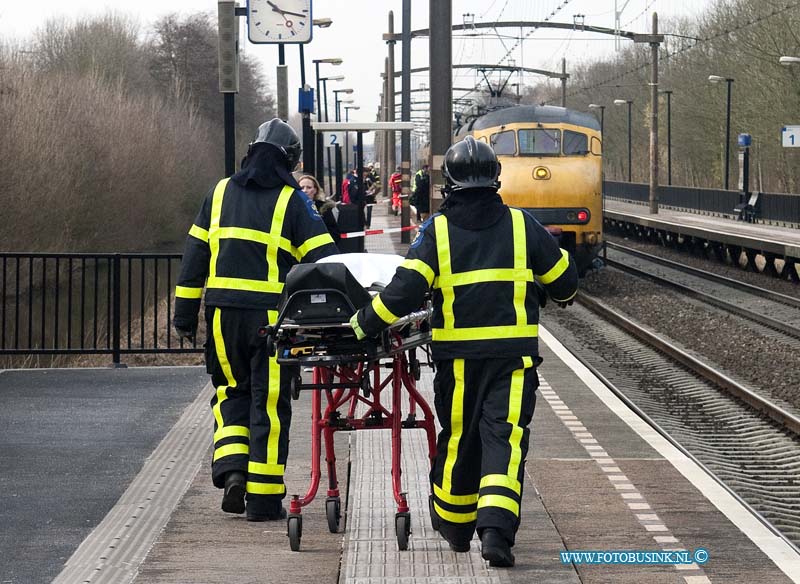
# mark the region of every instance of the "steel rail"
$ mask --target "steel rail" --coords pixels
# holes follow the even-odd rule
[[[699,360],[658,335],[653,333],[602,303],[580,292],[577,298],[579,303],[662,353],[686,367],[704,379],[713,383],[731,395],[739,399],[751,407],[767,416],[782,427],[800,437],[800,418],[794,415],[719,371]]]
[[[636,276],[648,279],[664,286],[669,287],[689,296],[767,327],[776,330],[793,338],[800,339],[800,330],[796,327],[740,306],[687,286],[611,259],[606,258],[606,264]]]
[[[685,272],[686,273],[728,285],[732,287],[786,304],[800,308],[800,298],[794,297],[776,292],[723,276],[703,271],[699,269],[641,251],[610,241],[606,241],[606,244],[609,248],[614,249]]]

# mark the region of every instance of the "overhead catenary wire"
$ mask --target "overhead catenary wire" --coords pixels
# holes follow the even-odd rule
[[[754,18],[739,25],[728,28],[716,34],[706,37],[689,37],[681,35],[674,35],[666,34],[663,36],[673,36],[686,39],[692,41],[692,43],[670,52],[668,51],[659,57],[659,61],[664,61],[687,51],[703,43],[712,41],[739,31],[796,8],[800,7],[800,2],[793,2],[780,8],[776,8],[771,12]],[[600,87],[606,86],[612,82],[619,80],[629,75],[640,72],[651,66],[647,63],[642,65],[634,67],[623,72],[593,84],[579,87],[567,94],[569,96],[575,96]]]

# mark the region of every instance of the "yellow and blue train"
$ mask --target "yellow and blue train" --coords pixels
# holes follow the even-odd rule
[[[506,204],[526,210],[537,218],[575,258],[582,276],[591,267],[603,243],[602,193],[602,139],[600,126],[596,118],[589,114],[554,106],[519,105],[497,109],[470,120],[456,130],[455,139],[459,140],[468,135],[488,143],[493,147],[502,165],[500,194]]]

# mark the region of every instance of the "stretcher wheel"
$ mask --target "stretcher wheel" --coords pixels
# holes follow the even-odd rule
[[[290,380],[290,387],[291,395],[293,400],[298,400],[300,396],[300,385],[302,381],[300,377],[292,376]]]
[[[329,530],[332,533],[337,533],[339,529],[341,514],[341,505],[339,497],[329,497],[326,501],[326,514]]]
[[[287,528],[291,551],[299,551],[302,534],[302,516],[296,515],[288,516]]]
[[[433,495],[429,495],[429,509],[431,521],[431,526],[435,531],[439,531],[440,523],[440,519],[436,511],[434,506]]]
[[[364,396],[365,397],[369,398],[371,394],[371,385],[369,377],[369,373],[365,373],[361,380],[361,389]]]
[[[411,519],[409,513],[397,513],[395,520],[396,534],[399,550],[404,551],[408,549],[409,536],[411,532]]]
[[[414,380],[419,381],[421,377],[421,365],[419,360],[413,355],[409,362],[410,371]]]

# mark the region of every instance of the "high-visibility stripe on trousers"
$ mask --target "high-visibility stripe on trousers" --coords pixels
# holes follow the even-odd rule
[[[208,307],[206,311],[208,338],[206,350],[206,362],[215,390],[211,403],[214,420],[214,450],[212,462],[212,479],[216,487],[223,488],[226,473],[234,470],[246,472],[248,506],[258,507],[258,501],[277,500],[285,497],[284,472],[288,451],[288,439],[291,416],[290,374],[277,364],[276,358],[267,356],[265,344],[256,336],[258,328],[277,319],[277,312],[229,308]]]
[[[529,444],[529,425],[533,416],[538,379],[535,366],[538,356],[504,359],[459,359],[438,361],[434,384],[436,412],[442,426],[437,443],[437,453],[431,473],[434,508],[448,531],[459,539],[470,539],[476,527],[479,533],[488,526],[500,530],[512,544],[519,524],[525,461]]]

